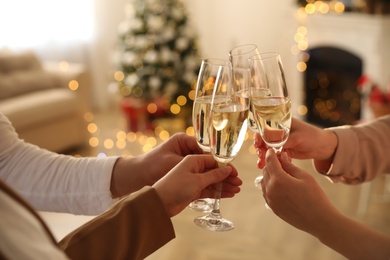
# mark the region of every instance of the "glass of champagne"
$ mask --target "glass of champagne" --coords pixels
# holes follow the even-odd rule
[[[210,110],[209,127],[210,148],[212,154],[220,167],[224,167],[236,157],[245,139],[248,122],[249,105],[248,84],[238,85],[233,79],[234,71],[231,66],[221,66],[219,75],[217,77],[213,92]],[[212,231],[227,231],[234,228],[234,224],[230,221],[222,217],[220,210],[220,200],[222,188],[222,183],[217,184],[214,204],[213,209],[208,215],[195,218],[194,223],[203,228]],[[247,70],[247,77],[249,77],[249,70]]]
[[[246,45],[241,45],[234,48],[230,50],[228,54],[229,56],[229,60],[232,64],[233,68],[249,68],[249,60],[248,62],[249,57],[260,54],[259,50],[255,44],[244,44]],[[250,130],[254,131],[252,132],[257,132],[257,126],[253,116],[253,114],[250,106],[249,117],[248,126]]]
[[[251,103],[255,120],[257,124],[260,135],[267,146],[273,148],[275,152],[280,153],[289,136],[292,116],[291,109],[291,102],[287,86],[284,75],[285,75],[280,55],[281,54],[274,52],[264,53],[250,57],[249,60],[251,75],[254,79],[253,84],[251,87]],[[260,95],[256,94],[256,89],[268,89],[267,95]]]
[[[229,62],[225,60],[211,58],[202,60],[202,61],[198,75],[192,113],[192,119],[195,135],[198,145],[202,148],[204,152],[210,152],[209,136],[208,132],[209,128],[209,121],[211,101],[215,83],[221,66],[230,66]],[[189,207],[195,211],[208,212],[212,211],[214,200],[207,198],[205,199],[199,199],[190,203]]]

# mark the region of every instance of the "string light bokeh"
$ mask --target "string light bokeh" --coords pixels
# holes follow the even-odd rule
[[[297,56],[296,70],[300,73],[306,73],[310,59],[310,44],[308,38],[308,28],[306,24],[308,16],[315,15],[329,15],[327,14],[339,15],[343,14],[346,10],[344,3],[340,1],[324,1],[306,0],[305,4],[297,9],[296,14],[296,19],[298,22],[298,26],[295,33],[294,38],[295,43],[290,50],[293,55]],[[306,116],[311,109],[318,115],[325,120],[329,120],[333,122],[340,120],[341,115],[340,111],[337,111],[337,106],[341,105],[328,93],[331,83],[330,75],[324,73],[320,75],[317,75],[316,80],[311,80],[310,82],[306,82],[309,88],[317,92],[317,97],[314,101],[314,106],[309,108],[305,105],[301,105],[297,107],[297,113],[302,116]],[[360,97],[358,93],[351,93],[351,91],[344,91],[342,100],[339,102],[351,104],[349,108],[349,113],[357,113],[360,108]],[[304,92],[304,96],[308,93]]]
[[[91,112],[84,113],[84,119],[86,122],[86,130],[90,135],[87,146],[84,152],[73,154],[73,156],[79,157],[87,155],[100,157],[115,156],[131,157],[147,153],[158,145],[170,138],[174,134],[178,132],[184,132],[190,136],[194,136],[194,130],[192,126],[181,129],[173,129],[169,127],[158,126],[153,130],[133,132],[126,130],[126,119],[120,113],[112,112],[106,114],[105,117],[110,119],[110,120],[98,118],[102,116]],[[247,131],[245,138],[245,142],[251,142],[248,146],[248,152],[253,155],[257,153],[252,144],[253,136],[253,132]],[[170,125],[174,124],[173,119],[165,119],[165,125]]]

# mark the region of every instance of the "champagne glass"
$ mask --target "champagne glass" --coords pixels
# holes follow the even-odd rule
[[[211,101],[215,83],[221,66],[230,66],[229,62],[224,60],[211,58],[202,60],[198,76],[196,87],[196,91],[193,106],[192,115],[192,119],[195,135],[198,145],[202,148],[204,152],[210,152],[209,137],[208,131],[209,129],[209,121]],[[188,206],[195,211],[210,212],[212,209],[214,201],[213,199],[197,199]]]
[[[229,60],[232,64],[233,68],[249,68],[249,60],[248,62],[249,57],[260,54],[258,49],[256,45],[254,44],[244,44],[246,45],[241,45],[234,48],[229,51]],[[251,106],[250,105],[249,117],[248,126],[253,132],[257,132],[257,126],[253,116],[253,114],[251,110]]]
[[[234,81],[232,77],[235,73],[231,66],[221,66],[220,71],[215,84],[211,103],[209,123],[209,130],[210,146],[211,152],[220,167],[224,167],[236,157],[244,141],[247,129],[248,121],[249,105],[248,84],[236,84],[242,81]],[[234,228],[234,224],[230,221],[222,217],[220,210],[220,200],[222,188],[222,183],[217,184],[214,204],[213,209],[208,215],[195,218],[194,223],[201,227],[211,231],[227,231]],[[249,78],[249,70],[246,68],[247,76]],[[239,72],[244,75],[246,72]]]
[[[233,68],[234,67],[249,68],[249,58],[256,55],[259,55],[260,53],[256,45],[254,44],[246,44],[236,47],[229,51],[229,59],[232,63]],[[269,90],[263,87],[256,84],[256,75],[250,75],[250,82],[251,86],[256,85],[256,88],[251,87],[251,91],[254,95],[259,96],[263,95],[268,96],[269,94]],[[254,118],[252,109],[252,105],[250,105],[249,117],[248,124],[249,129],[253,132],[258,132],[257,124]],[[262,168],[259,174],[255,179],[254,183],[256,187],[260,188],[261,186],[259,184],[262,178]]]
[[[249,60],[251,75],[253,79],[251,87],[251,104],[258,130],[262,138],[267,146],[273,148],[275,152],[280,153],[289,136],[292,116],[291,109],[291,102],[287,86],[284,75],[285,75],[281,59],[280,54],[275,52],[270,52],[250,57]],[[258,188],[262,178],[262,174],[256,178],[255,183]],[[261,94],[261,89],[266,89],[266,95]]]

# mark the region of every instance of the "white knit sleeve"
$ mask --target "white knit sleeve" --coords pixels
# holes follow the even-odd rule
[[[60,212],[64,212],[76,214],[93,215],[101,213],[110,206],[113,202],[110,191],[110,185],[112,170],[118,157],[100,158],[77,158],[70,156],[57,154],[27,143],[19,139],[15,131],[6,117],[0,113],[0,177],[18,192],[38,210]]]

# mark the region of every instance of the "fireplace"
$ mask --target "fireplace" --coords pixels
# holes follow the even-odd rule
[[[329,127],[347,124],[352,124],[361,119],[361,96],[357,86],[358,80],[362,74],[362,62],[360,58],[349,52],[338,48],[328,47],[318,47],[309,50],[308,52],[310,59],[306,62],[307,68],[304,74],[305,105],[308,109],[306,119],[310,122],[323,127]]]
[[[371,111],[357,89],[357,80],[362,75],[367,75],[383,89],[387,88],[390,81],[390,16],[373,15],[356,13],[346,13],[342,14],[317,14],[309,15],[299,23],[307,28],[306,38],[308,45],[307,51],[306,70],[295,78],[296,82],[291,85],[302,87],[293,90],[295,95],[293,102],[297,102],[306,106],[308,113],[303,117],[310,122],[325,127],[347,124],[352,124],[359,120],[364,120],[372,117]]]

